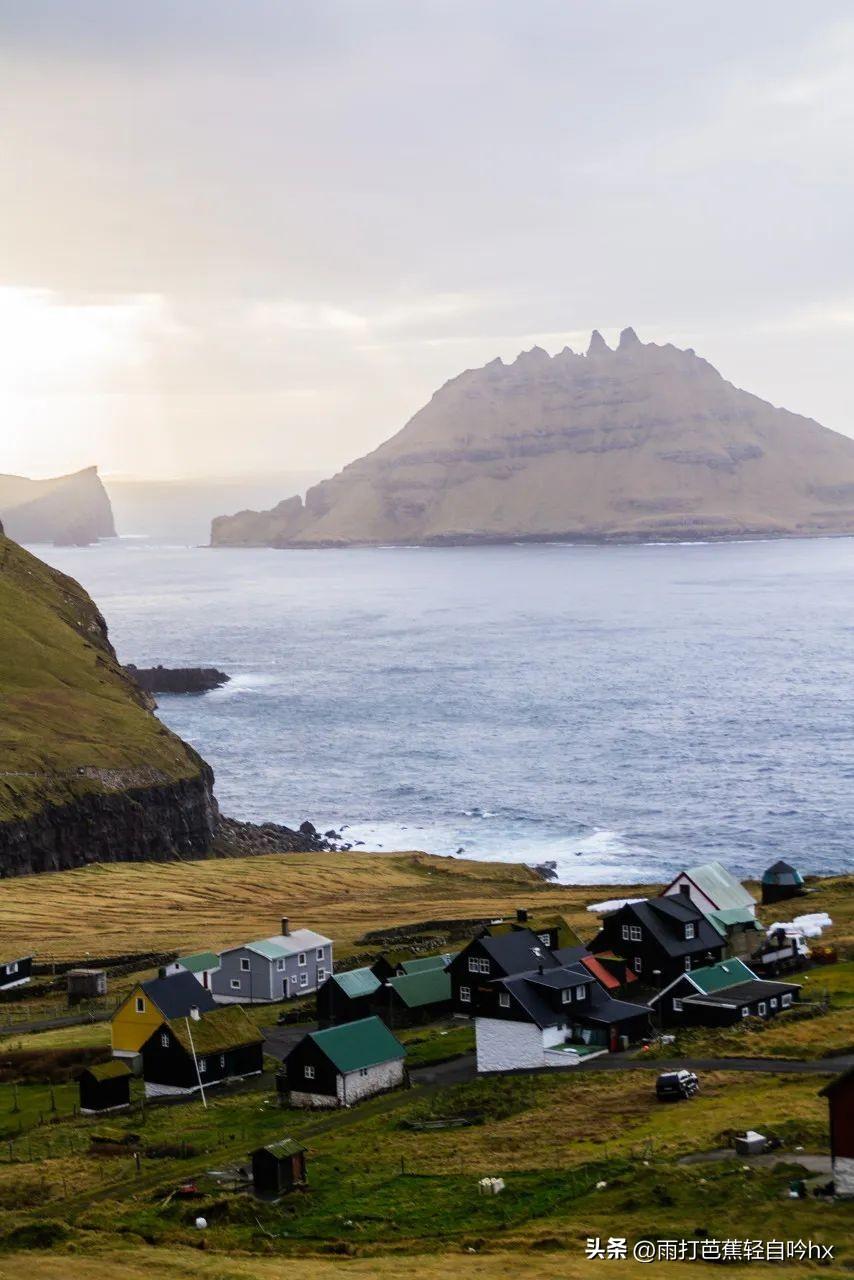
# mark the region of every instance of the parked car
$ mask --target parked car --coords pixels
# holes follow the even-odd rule
[[[659,1101],[673,1101],[687,1099],[694,1096],[699,1091],[699,1081],[695,1073],[685,1070],[665,1073],[659,1075],[656,1084],[656,1095]]]

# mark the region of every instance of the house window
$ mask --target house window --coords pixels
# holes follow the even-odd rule
[[[792,1002],[792,998],[791,994],[784,994],[782,997],[782,1007],[786,1008],[790,1006]]]
[[[135,1009],[136,1013],[140,1014],[145,1012],[146,1005],[145,1004],[145,999],[141,996],[137,996],[135,1002]]]
[[[692,964],[692,960],[690,956],[686,956],[684,959],[684,968],[686,972],[690,971]]]
[[[539,935],[541,941],[547,948],[550,944],[550,935],[547,933]]]
[[[638,956],[635,956],[633,962],[633,967],[635,972],[639,974],[642,972],[642,957]]]
[[[324,957],[324,951],[323,947],[318,947],[316,950],[316,961],[323,961]]]
[[[368,1073],[368,1069],[366,1068],[360,1068],[359,1075],[360,1073],[360,1077],[367,1077]]]
[[[472,973],[479,973],[479,959],[473,955],[468,958],[468,971]]]
[[[575,997],[576,1001],[583,1001],[585,998],[586,1000],[587,990],[585,986],[580,986],[576,988]]]
[[[566,1004],[570,1002],[572,998],[572,992],[571,988],[567,988],[561,991],[561,997],[562,1003]]]
[[[161,1032],[160,1041],[161,1045],[164,1049],[169,1047],[169,1036],[168,1032]]]
[[[629,929],[629,936],[631,941],[640,941],[642,938],[642,928],[638,925],[631,925]]]
[[[319,984],[324,982],[326,978],[326,970],[322,967],[317,968],[317,980]]]
[[[766,1017],[767,1007],[765,1002],[760,1002],[758,1006],[758,1013],[760,1017]]]
[[[490,963],[489,959],[484,958],[480,960],[480,973],[483,975],[490,975]]]
[[[219,1061],[220,1065],[220,1069],[224,1070],[226,1066],[226,1059],[224,1054],[220,1055],[220,1059]]]
[[[623,924],[621,930],[621,935],[623,940],[629,940],[629,924]]]
[[[499,995],[499,1005],[503,1008],[510,1008],[510,996],[508,992],[501,992]]]
[[[677,998],[673,998],[672,1004],[673,1012],[676,1013],[682,1012],[683,1008],[682,1000]]]
[[[241,979],[230,979],[230,986],[232,990],[241,990]]]
[[[776,997],[772,997],[770,1001],[770,1007],[772,1010],[776,1010],[778,1006],[778,1001]]]
[[[685,928],[685,939],[690,940],[694,939],[696,935],[695,923],[686,923]]]
[[[13,975],[17,973],[19,968],[18,962],[13,962],[6,965],[6,975]]]
[[[299,978],[299,985],[301,989],[308,986],[308,974],[301,974]]]
[[[198,1058],[198,1063],[199,1073],[202,1074],[206,1073],[207,1069],[207,1061],[205,1057]]]
[[[747,1018],[749,1015],[749,1007],[742,1007],[741,1014],[742,1018]]]
[[[306,960],[306,953],[298,953],[298,966],[305,966],[307,961]]]
[[[296,985],[298,981],[298,977],[294,974],[295,975],[291,975],[290,981],[292,985]]]
[[[278,972],[285,972],[286,963],[284,958],[279,958],[276,963],[276,967]]]
[[[250,962],[249,958],[245,957],[240,957],[240,970],[244,972],[250,971]]]
[[[540,947],[534,946],[532,949],[534,955],[538,958],[542,956],[542,950]]]
[[[314,1066],[310,1065],[306,1065],[304,1068],[304,1078],[312,1080],[315,1078],[315,1070]]]
[[[459,989],[459,998],[461,1002],[467,1003],[471,1002],[471,987],[463,985]]]

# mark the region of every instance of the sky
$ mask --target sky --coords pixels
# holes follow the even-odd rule
[[[531,347],[585,349],[592,327],[611,338],[631,324],[643,339],[694,347],[735,384],[854,436],[851,350],[854,337],[854,10],[847,0],[691,0],[306,0],[0,0],[0,472],[45,476],[96,463],[104,473],[162,478],[259,475],[302,469],[332,472],[396,432],[442,383],[466,368]]]

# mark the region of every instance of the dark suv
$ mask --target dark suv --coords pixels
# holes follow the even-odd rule
[[[672,1101],[686,1099],[692,1097],[698,1092],[699,1086],[698,1077],[692,1072],[683,1070],[661,1074],[658,1078],[656,1084],[656,1094],[659,1101]]]

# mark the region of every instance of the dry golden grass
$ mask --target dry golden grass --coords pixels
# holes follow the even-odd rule
[[[218,949],[278,931],[280,915],[288,914],[293,924],[317,928],[335,939],[338,956],[346,954],[367,930],[427,919],[480,917],[513,910],[519,906],[562,911],[586,939],[595,933],[599,920],[585,909],[586,904],[613,895],[615,887],[549,886],[522,865],[475,862],[416,853],[394,855],[338,854],[270,855],[255,858],[163,863],[97,865],[60,873],[0,881],[0,948],[9,955],[32,950],[42,958],[74,959],[152,950]],[[632,894],[645,892],[644,886],[633,886]]]
[[[447,1280],[450,1273],[464,1280],[589,1280],[599,1273],[604,1279],[613,1270],[625,1277],[645,1276],[648,1280],[708,1280],[709,1263],[666,1263],[641,1266],[626,1262],[589,1262],[584,1256],[584,1239],[579,1237],[576,1247],[558,1251],[502,1252],[474,1255],[456,1252],[401,1257],[395,1256],[330,1260],[302,1257],[298,1259],[224,1257],[186,1249],[146,1248],[84,1256],[65,1254],[14,1254],[0,1257],[0,1280],[88,1280],[219,1280],[279,1280],[293,1270],[305,1280],[398,1280],[403,1271],[410,1280]],[[780,1280],[804,1280],[815,1275],[815,1268],[798,1264],[773,1265],[773,1275]],[[738,1280],[756,1279],[756,1265],[728,1265],[726,1274]],[[844,1272],[834,1266],[823,1270],[825,1280],[834,1280]]]

